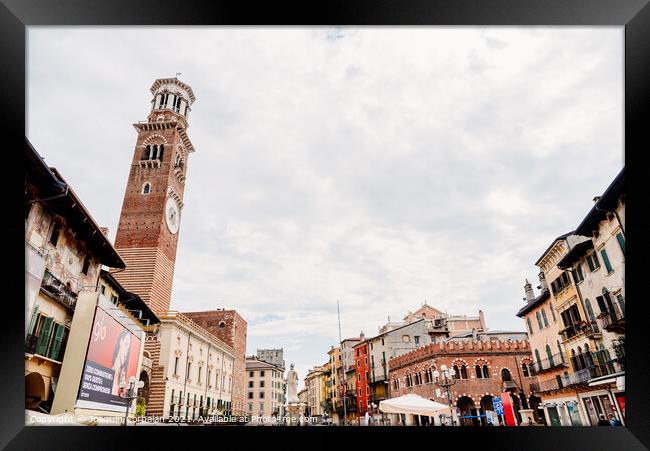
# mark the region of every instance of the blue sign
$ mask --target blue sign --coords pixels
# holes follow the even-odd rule
[[[504,414],[503,403],[501,398],[497,397],[493,397],[492,400],[493,405],[495,413],[499,415],[503,415]]]

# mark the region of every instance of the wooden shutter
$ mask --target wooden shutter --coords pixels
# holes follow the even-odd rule
[[[39,309],[39,305],[37,303],[33,308],[32,314],[30,320],[28,330],[28,334],[32,334],[33,336],[35,325],[36,327],[36,320],[38,316]]]
[[[624,256],[625,254],[625,241],[623,235],[620,233],[619,232],[616,236],[618,242],[621,249],[623,253]]]
[[[601,249],[601,254],[603,258],[604,263],[608,272],[609,273],[610,273],[614,270],[612,268],[605,249]]]
[[[59,360],[58,357],[59,351],[60,351],[65,329],[64,325],[56,324],[55,322],[54,331],[54,339],[53,344],[49,353],[48,357],[54,360]]]
[[[597,296],[596,299],[601,312],[604,313],[608,311],[603,296]]]
[[[53,319],[50,317],[46,317],[43,321],[43,325],[40,332],[36,348],[35,353],[44,356],[51,336]]]
[[[593,272],[595,269],[591,256],[592,255],[588,256],[586,260],[587,260],[588,266],[591,272]]]

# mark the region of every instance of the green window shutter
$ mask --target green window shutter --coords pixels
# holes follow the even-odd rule
[[[35,326],[36,326],[36,320],[38,316],[39,309],[39,305],[37,303],[33,308],[33,309],[28,329],[28,334],[29,334],[33,335]]]
[[[593,260],[595,267],[596,268],[600,268],[600,266],[601,266],[599,261],[597,252],[594,252],[592,255]]]
[[[623,253],[624,256],[625,254],[625,240],[622,234],[620,233],[619,232],[616,236],[618,242],[621,249]]]
[[[591,272],[593,272],[595,269],[591,256],[588,256],[586,260],[587,260],[588,266]]]
[[[581,281],[584,280],[583,271],[582,273],[581,265],[578,265],[577,268],[577,272],[579,276],[579,280]]]
[[[44,318],[42,327],[38,339],[36,348],[35,353],[41,355],[45,355],[46,350],[51,337],[53,318],[49,317]]]
[[[603,259],[605,266],[608,272],[609,273],[610,273],[614,270],[612,268],[605,249],[604,249],[602,250],[601,251],[601,255]]]
[[[65,327],[59,324],[55,324],[54,340],[50,351],[48,357],[54,360],[58,360],[58,355],[61,348],[63,337],[65,331]]]

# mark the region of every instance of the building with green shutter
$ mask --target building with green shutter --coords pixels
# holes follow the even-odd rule
[[[25,407],[47,413],[51,408],[63,362],[73,317],[80,293],[96,289],[102,265],[113,268],[124,268],[125,264],[71,187],[66,182],[56,169],[50,168],[26,139],[24,156],[25,168],[25,250],[26,254],[25,305]]]

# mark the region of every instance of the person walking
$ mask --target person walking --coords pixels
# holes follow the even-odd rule
[[[610,413],[610,419],[609,421],[611,426],[622,426],[622,423],[614,414]]]
[[[597,425],[600,426],[611,426],[610,422],[607,420],[606,420],[604,415],[600,413],[599,418],[600,418]]]

